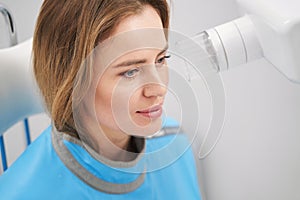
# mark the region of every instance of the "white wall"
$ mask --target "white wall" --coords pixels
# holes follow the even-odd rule
[[[11,12],[16,23],[17,34],[19,42],[21,42],[32,37],[34,29],[35,21],[36,18],[38,14],[39,9],[42,3],[42,0],[1,0],[0,3],[1,4],[5,5]],[[7,33],[4,21],[2,16],[0,16],[0,48],[4,48],[8,45],[7,40]]]
[[[201,171],[204,175],[205,193],[208,200],[217,200],[221,199],[230,200],[264,200],[268,199],[277,200],[283,199],[296,200],[300,199],[300,193],[299,189],[300,185],[300,148],[299,144],[300,134],[300,127],[299,123],[300,115],[300,86],[290,82],[271,65],[266,60],[262,59],[247,65],[240,66],[227,72],[222,73],[227,96],[227,118],[222,137],[215,149],[206,159],[202,161],[202,167]]]
[[[234,68],[229,71],[221,73],[224,83],[227,100],[226,104],[227,116],[223,134],[214,151],[205,160],[197,161],[203,196],[208,200],[279,200],[283,199],[296,200],[300,199],[300,145],[298,145],[300,128],[300,105],[300,85],[292,84],[265,60],[262,59],[252,63]],[[188,36],[192,36],[206,29],[224,23],[239,16],[234,0],[172,0],[172,29],[180,32]],[[41,1],[31,0],[1,0],[10,7],[17,21],[17,25],[20,42],[32,35],[33,26],[36,14]],[[41,122],[37,119],[32,119],[32,126],[38,129]],[[209,115],[209,111],[204,111],[198,114],[204,117]],[[48,119],[41,119],[45,126],[49,123]],[[17,128],[14,132],[22,132]],[[201,97],[206,94],[197,94]],[[20,151],[13,148],[16,153]],[[196,143],[195,149],[199,149]]]

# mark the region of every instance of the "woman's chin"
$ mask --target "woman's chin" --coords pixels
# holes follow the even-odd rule
[[[131,135],[142,137],[148,137],[153,135],[159,131],[161,130],[162,126],[162,119],[160,116],[159,118],[148,120],[143,120],[139,119],[139,120],[135,122],[135,128],[131,131]]]

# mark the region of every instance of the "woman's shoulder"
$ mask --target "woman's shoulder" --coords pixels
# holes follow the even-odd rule
[[[28,199],[30,195],[34,195],[38,189],[46,188],[47,187],[45,179],[52,176],[53,169],[54,163],[58,161],[55,158],[54,153],[51,142],[51,133],[52,129],[50,125],[34,142],[29,145],[26,149],[18,158],[0,177],[0,190],[1,198],[6,199]]]
[[[1,178],[12,171],[18,170],[19,168],[23,168],[31,164],[34,163],[35,159],[40,159],[41,157],[45,158],[44,155],[52,149],[51,140],[51,134],[52,128],[53,127],[49,126],[37,137],[37,139],[32,142],[17,159],[8,169],[1,177]]]

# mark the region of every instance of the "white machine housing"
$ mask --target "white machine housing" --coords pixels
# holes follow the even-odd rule
[[[294,82],[300,83],[300,2],[299,0],[237,0],[240,12],[243,17],[213,28],[206,31],[212,44],[215,49],[216,57],[218,62],[219,70],[224,70],[242,64],[246,63],[263,56],[290,80]]]

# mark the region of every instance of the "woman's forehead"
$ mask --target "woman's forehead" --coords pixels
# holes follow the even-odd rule
[[[125,59],[136,56],[137,57],[147,57],[157,55],[162,52],[166,50],[168,46],[168,43],[165,36],[164,29],[150,28],[143,29],[139,29],[122,33],[106,40],[98,45],[96,49],[96,61],[100,63],[105,66],[111,65],[114,61],[120,58]]]
[[[114,30],[111,35],[112,36],[117,35],[124,32],[132,31],[137,29],[152,28],[159,28],[163,29],[163,27],[161,19],[159,15],[155,9],[148,5],[146,5],[141,13],[135,14],[123,19],[114,29]]]
[[[142,12],[138,14],[130,16],[124,19],[118,24],[109,38],[100,43],[96,48],[96,63],[98,63],[98,68],[101,62],[101,68],[111,66],[116,60],[120,60],[120,62],[124,62],[130,58],[135,57],[139,57],[139,59],[145,59],[149,57],[159,53],[167,48],[167,42],[165,33],[160,16],[158,14],[155,9],[150,6],[145,6]]]

